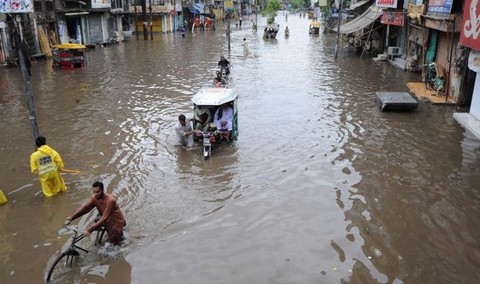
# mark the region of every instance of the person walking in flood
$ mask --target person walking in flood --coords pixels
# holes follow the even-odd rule
[[[243,38],[243,51],[244,57],[248,56],[250,52],[249,50],[248,43],[246,40],[246,38]]]
[[[182,114],[178,116],[178,123],[176,127],[175,126],[175,130],[177,137],[178,143],[183,146],[185,146],[191,149],[194,145],[193,135],[195,132],[189,122],[187,122],[185,115]]]
[[[46,145],[46,138],[40,135],[36,140],[37,151],[31,154],[30,161],[31,173],[38,174],[43,193],[47,197],[51,197],[60,192],[63,192],[67,190],[65,183],[59,172],[65,167],[62,159],[58,152]]]

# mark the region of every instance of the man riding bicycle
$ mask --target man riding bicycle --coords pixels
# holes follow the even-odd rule
[[[89,236],[94,231],[100,229],[103,225],[108,235],[107,243],[106,241],[105,246],[107,248],[116,245],[123,239],[123,229],[126,224],[125,219],[115,198],[112,194],[104,192],[104,186],[102,182],[96,181],[92,186],[93,195],[83,206],[78,209],[70,216],[66,218],[65,224],[68,225],[72,221],[83,215],[89,213],[94,207],[99,211],[100,218],[95,220],[95,223],[90,226],[85,230],[84,235]]]

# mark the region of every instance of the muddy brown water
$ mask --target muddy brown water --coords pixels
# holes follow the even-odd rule
[[[47,137],[47,143],[61,154],[67,168],[82,170],[80,175],[64,174],[69,191],[49,199],[43,197],[36,177],[29,172],[28,158],[34,147],[21,78],[17,68],[0,69],[0,185],[10,202],[0,208],[0,278],[2,283],[43,283],[48,266],[68,240],[68,235],[58,234],[65,218],[89,197],[92,181],[102,180],[117,197],[127,219],[128,239],[114,254],[103,255],[100,248],[85,244],[92,251],[81,257],[73,268],[57,276],[56,283],[478,283],[480,279],[480,195],[480,142],[456,123],[452,116],[457,109],[451,106],[437,106],[421,103],[416,111],[407,113],[381,112],[375,104],[375,91],[406,91],[406,82],[419,80],[418,74],[407,73],[384,62],[376,62],[342,49],[337,60],[333,59],[335,34],[308,35],[309,20],[290,15],[286,24],[280,13],[278,19],[282,29],[288,24],[290,31],[288,40],[280,33],[276,40],[266,41],[251,31],[251,21],[245,20],[241,30],[233,28],[230,54],[227,47],[224,24],[219,22],[217,31],[189,33],[184,39],[179,35],[154,35],[154,41],[133,40],[114,46],[87,51],[87,67],[73,70],[53,70],[49,61],[38,61],[32,68],[32,82],[40,132]],[[173,128],[179,113],[192,114],[191,96],[201,87],[212,82],[216,64],[223,53],[232,63],[232,83],[239,91],[239,138],[234,143],[215,148],[211,160],[203,161],[200,147],[189,151],[176,145]],[[250,55],[244,58],[242,43],[244,36],[249,43]],[[93,218],[92,214],[75,223],[82,227]]]

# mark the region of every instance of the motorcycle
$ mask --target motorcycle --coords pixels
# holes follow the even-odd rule
[[[426,65],[425,79],[426,89],[430,86],[435,90],[441,92],[444,90],[444,85],[443,74],[442,70],[440,70],[441,67],[434,62],[429,63],[431,64]]]

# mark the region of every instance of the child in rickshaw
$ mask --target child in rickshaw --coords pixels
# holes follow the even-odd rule
[[[222,121],[221,124],[221,128],[219,130],[220,140],[223,141],[229,141],[230,132],[228,128],[228,122],[226,121]]]

